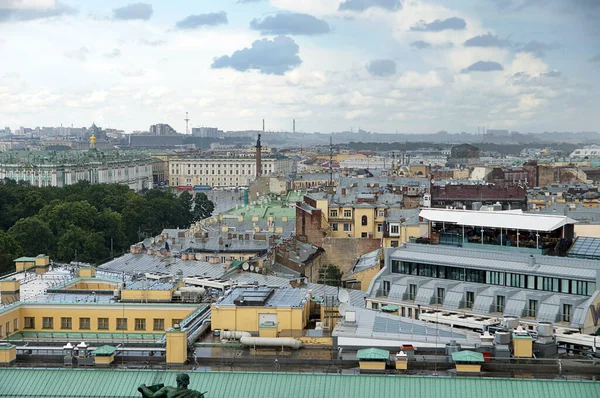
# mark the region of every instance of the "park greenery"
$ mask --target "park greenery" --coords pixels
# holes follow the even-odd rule
[[[127,251],[130,245],[149,237],[157,235],[165,228],[186,228],[194,221],[209,217],[214,209],[214,205],[203,193],[195,197],[187,191],[178,196],[167,190],[150,190],[142,194],[134,192],[126,186],[115,184],[92,185],[84,181],[63,188],[49,187],[33,187],[26,183],[6,179],[0,181],[0,274],[13,270],[13,259],[23,256],[49,255],[54,261],[65,262],[77,261],[98,264],[106,261]]]

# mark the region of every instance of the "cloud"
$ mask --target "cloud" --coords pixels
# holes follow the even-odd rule
[[[589,59],[589,62],[596,63],[600,63],[600,53],[596,55]]]
[[[86,61],[89,51],[86,47],[81,47],[81,48],[73,50],[70,50],[64,53],[66,57],[78,60],[82,62]]]
[[[544,77],[554,78],[561,77],[561,74],[562,75],[560,71],[553,70],[542,74],[543,78]]]
[[[255,3],[263,1],[264,0],[238,0],[237,3],[240,4]]]
[[[430,23],[426,23],[422,21],[417,25],[412,27],[409,29],[413,31],[434,32],[438,32],[446,30],[463,30],[466,28],[467,24],[465,20],[461,18],[456,17],[453,17],[442,20],[438,19]]]
[[[146,74],[146,70],[135,68],[125,68],[127,69],[122,69],[120,72],[121,75],[125,77],[138,77],[142,76]]]
[[[48,18],[76,14],[77,10],[59,1],[53,2],[42,2],[42,4],[33,4],[17,0],[0,0],[0,22],[13,21],[24,21]]]
[[[394,60],[384,59],[374,60],[368,63],[366,66],[367,71],[373,76],[384,77],[390,76],[396,74],[396,63]]]
[[[205,26],[214,26],[228,24],[227,13],[223,11],[216,13],[211,13],[205,14],[191,15],[180,21],[175,24],[178,29],[194,29],[199,28]]]
[[[561,46],[557,43],[545,44],[547,43],[539,42],[534,40],[529,42],[517,50],[520,52],[526,52],[531,53],[539,57],[545,57],[545,51],[558,49]]]
[[[105,57],[110,58],[115,58],[120,56],[121,54],[121,53],[120,49],[116,48],[114,48],[111,52],[107,53],[104,54]]]
[[[261,20],[257,19],[253,19],[250,23],[251,29],[260,31],[262,35],[316,35],[330,33],[330,27],[326,22],[311,15],[300,13],[281,13],[274,15],[269,15]]]
[[[461,73],[478,72],[504,71],[504,69],[502,65],[496,62],[492,61],[479,61],[462,70]]]
[[[497,47],[502,48],[511,46],[510,41],[506,40],[500,39],[496,36],[489,33],[488,34],[476,36],[472,38],[465,41],[464,45],[468,47]]]
[[[431,47],[431,43],[426,42],[421,40],[413,42],[409,45],[412,47],[414,47],[418,49],[422,49],[429,48]]]
[[[300,65],[302,61],[298,55],[299,47],[292,38],[284,36],[277,36],[272,40],[266,39],[258,40],[252,43],[252,47],[236,51],[230,56],[225,55],[215,59],[211,67],[215,69],[230,68],[239,71],[257,70],[261,73],[268,74],[282,75]]]
[[[149,20],[153,13],[153,7],[151,4],[138,2],[140,3],[135,3],[119,8],[113,9],[113,19],[118,20]]]
[[[346,10],[351,11],[355,11],[360,12],[370,8],[375,7],[381,8],[393,11],[399,10],[402,6],[401,1],[399,0],[346,0],[339,4],[339,10],[342,11]]]
[[[143,38],[145,39],[140,39],[139,42],[140,44],[154,47],[163,45],[167,43],[165,40],[156,39],[156,40],[147,39]]]

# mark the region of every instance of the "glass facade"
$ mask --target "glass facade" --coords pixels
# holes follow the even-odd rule
[[[593,282],[520,274],[516,273],[493,271],[486,271],[469,268],[463,268],[420,263],[396,260],[391,260],[391,267],[392,273],[420,276],[443,279],[470,282],[502,286],[522,288],[545,291],[590,296],[596,289],[596,284]]]

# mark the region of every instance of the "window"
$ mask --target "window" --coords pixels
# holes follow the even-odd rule
[[[53,317],[43,317],[43,329],[53,329]]]
[[[351,224],[347,223],[345,223],[344,225],[343,223],[343,228],[344,232],[351,232],[352,228],[351,230]]]
[[[498,295],[496,298],[496,312],[502,313],[504,311],[505,301],[505,296]]]
[[[154,322],[153,329],[153,330],[157,331],[161,331],[164,330],[165,322],[164,324],[164,319],[154,319],[153,324]]]
[[[398,242],[397,240],[393,240],[392,242],[391,240],[391,247],[398,247]]]
[[[107,318],[98,318],[98,329],[101,330],[108,330],[109,328],[109,319]]]
[[[91,329],[91,323],[90,318],[79,318],[79,329],[82,330],[87,330]]]
[[[68,317],[61,317],[61,329],[72,329],[72,318]]]
[[[13,331],[17,332],[19,328],[18,327],[18,319],[14,319],[13,322]]]
[[[136,318],[135,321],[135,330],[146,330],[146,319],[142,318]]]
[[[372,303],[371,308],[375,310],[379,309],[379,303]]]
[[[538,301],[536,300],[531,300],[530,298],[528,305],[528,309],[526,315],[526,316],[535,318],[537,313]]]
[[[117,318],[117,324],[116,329],[119,330],[127,330],[127,318]]]
[[[173,319],[172,322],[172,327],[175,327],[176,325],[180,325],[182,321],[182,319]]]
[[[410,306],[408,309],[408,317],[411,318],[412,318],[412,309]]]
[[[398,235],[399,233],[399,225],[393,224],[391,225],[390,226],[390,234],[394,235]]]
[[[332,225],[331,223],[332,229],[332,231],[338,231],[338,225],[337,223],[333,223]]]
[[[3,337],[3,328],[1,324],[0,327],[0,337]]]
[[[6,322],[6,335],[9,336],[11,332],[10,327],[10,322]]]
[[[337,217],[338,215],[338,211],[336,210],[331,210],[330,213],[330,217]]]
[[[377,232],[380,233],[382,232],[382,224],[377,224]]]
[[[442,305],[444,300],[445,293],[445,289],[443,288],[437,288],[437,291],[436,304]]]
[[[571,304],[563,304],[563,308],[562,321],[565,322],[571,322],[572,306]]]
[[[361,224],[362,226],[366,226],[368,223],[368,219],[366,215],[363,215],[361,218]]]
[[[466,293],[465,308],[472,308],[474,302],[475,296],[474,292],[470,291],[467,291]]]
[[[383,281],[383,295],[386,296],[387,296],[390,290],[391,284],[391,282],[389,281]]]
[[[410,300],[414,300],[416,296],[417,290],[417,285],[415,284],[410,284],[409,286],[409,290],[408,299]],[[410,315],[409,316],[410,318]]]
[[[350,210],[344,210],[344,217],[351,217],[352,215],[352,211]]]
[[[362,238],[367,238],[368,236],[367,232],[362,232],[361,235]]]
[[[33,317],[25,317],[24,320],[24,328],[27,329],[35,329],[35,318]]]
[[[378,217],[384,217],[385,213],[385,210],[378,210]]]

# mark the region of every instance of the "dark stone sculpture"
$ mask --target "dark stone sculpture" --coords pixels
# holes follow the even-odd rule
[[[157,398],[161,397],[168,398],[204,398],[204,394],[197,391],[188,389],[188,386],[190,382],[189,376],[184,373],[179,373],[176,378],[177,387],[162,387],[162,385],[158,386],[151,386],[149,387],[144,384],[138,387],[138,391],[142,393],[142,398]]]

